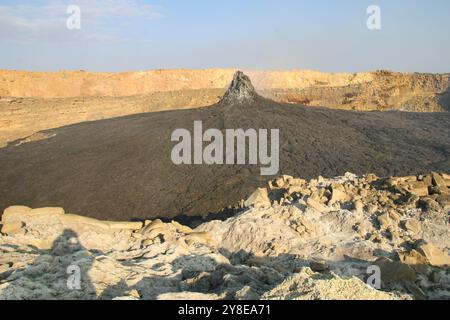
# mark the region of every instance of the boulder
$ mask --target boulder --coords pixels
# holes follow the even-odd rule
[[[261,207],[270,206],[271,204],[268,194],[268,192],[266,188],[258,188],[243,204],[247,207],[253,207],[251,206],[257,207]]]
[[[304,186],[306,184],[306,180],[302,179],[292,178],[291,180],[290,178],[288,182],[290,186]]]
[[[312,208],[316,210],[316,211],[323,212],[327,212],[328,210],[328,208],[324,205],[318,201],[313,199],[312,197],[308,197],[306,201],[307,205]]]
[[[39,208],[33,209],[28,213],[34,216],[45,215],[50,216],[54,215],[58,216],[63,215],[65,214],[65,210],[63,208],[55,207],[46,207],[42,208]]]
[[[190,227],[182,225],[176,221],[171,221],[172,224],[176,229],[179,233],[188,234],[192,233],[193,231]]]
[[[49,218],[53,216],[59,216],[65,214],[64,209],[60,208],[46,208],[32,209],[28,207],[24,206],[12,206],[5,209],[2,218],[2,225],[1,233],[12,236],[24,232],[23,228],[28,220],[36,218]]]
[[[285,186],[285,182],[283,178],[279,178],[273,181],[275,182],[272,183],[272,187],[275,188],[283,188]]]
[[[140,232],[145,239],[148,240],[152,240],[156,238],[161,236],[165,239],[171,238],[172,234],[173,236],[173,231],[169,228],[169,224],[167,224],[163,223],[160,219],[156,219],[140,230]]]
[[[186,244],[190,245],[201,244],[213,244],[213,240],[211,236],[206,232],[193,232],[185,236],[184,241],[185,239]]]
[[[426,257],[425,257],[417,251],[413,249],[407,252],[402,252],[398,253],[399,261],[405,264],[410,265],[428,265],[429,263]]]
[[[134,231],[139,230],[142,228],[143,224],[142,222],[107,222],[107,224],[111,230],[129,230]]]
[[[432,178],[431,174],[429,174],[424,176],[423,176],[421,180],[422,182],[428,186],[431,186],[432,184]]]
[[[346,193],[345,189],[342,184],[337,183],[333,183],[331,186],[331,198],[328,203],[330,206],[338,202],[342,202],[349,201],[350,199],[349,195]]]
[[[11,206],[7,208],[6,208],[3,213],[1,222],[4,224],[15,220],[15,221],[19,220],[20,222],[20,217],[30,212],[32,209],[28,207],[22,206]]]
[[[298,186],[294,185],[296,186],[289,186],[287,189],[287,194],[289,195],[293,195],[294,193],[303,194],[304,192],[304,188],[302,186]]]
[[[305,181],[300,179],[294,179],[292,176],[284,175],[274,181],[272,185],[276,188],[284,188],[290,185],[303,185],[299,183],[297,182]]]
[[[421,225],[419,221],[415,219],[409,219],[404,223],[405,230],[412,232],[414,234],[418,234],[421,230]]]
[[[410,282],[414,282],[416,279],[416,272],[409,265],[399,262],[393,261],[387,258],[379,258],[375,263],[375,265],[379,266],[381,271],[381,279],[384,284],[397,283],[403,281]]]
[[[428,243],[424,241],[420,241],[416,247],[417,252],[418,252],[428,260],[429,264],[436,267],[449,266],[450,266],[450,256],[446,253],[432,244],[433,243]]]
[[[83,227],[88,226],[98,228],[106,231],[123,230],[129,230],[133,231],[141,229],[143,224],[142,222],[122,222],[106,221],[102,221],[97,219],[71,214],[65,214],[58,217],[62,224],[68,225],[76,231],[79,227]],[[42,211],[43,213],[46,211]]]
[[[11,221],[4,224],[3,225],[1,229],[1,233],[5,235],[12,236],[16,234],[18,234],[22,232],[23,223],[20,221],[16,221]]]
[[[447,186],[446,182],[442,176],[440,174],[433,172],[432,175],[432,179],[433,185],[438,187],[441,188],[447,188]]]
[[[429,194],[428,185],[422,182],[410,182],[406,185],[406,189],[411,193],[416,196],[421,197],[428,196]]]

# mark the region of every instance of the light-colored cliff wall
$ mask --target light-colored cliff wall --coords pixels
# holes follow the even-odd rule
[[[81,71],[68,71],[53,73],[17,71],[0,71],[0,147],[4,146],[7,142],[27,137],[38,131],[86,121],[91,121],[139,113],[207,106],[218,102],[235,73],[234,69],[210,69],[206,70],[160,70],[141,72],[117,73],[93,73]],[[328,73],[295,70],[293,71],[246,71],[260,94],[279,102],[350,110],[373,111],[397,110],[423,112],[440,112],[450,110],[449,74],[410,74],[381,71],[370,73]]]
[[[105,96],[110,96],[114,97],[139,95],[163,91],[172,91],[226,88],[236,70],[230,69],[183,70],[160,70],[140,72],[116,73],[95,73],[80,71],[65,71],[53,73],[43,72],[11,71],[0,71],[0,96],[17,97],[32,97],[51,98]],[[294,89],[321,86],[342,86],[366,83],[374,80],[376,76],[371,73],[360,73],[356,74],[344,73],[331,74],[312,71],[281,71],[277,72],[255,71],[246,71],[257,89]]]

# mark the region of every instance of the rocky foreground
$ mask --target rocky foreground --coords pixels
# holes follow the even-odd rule
[[[61,208],[32,209],[19,206],[8,207],[3,214],[0,241],[0,299],[450,299],[450,230],[449,225],[450,203],[450,175],[436,173],[398,178],[379,178],[372,174],[361,177],[348,173],[334,179],[319,178],[308,181],[285,176],[270,182],[268,188],[259,189],[242,204],[246,209],[225,221],[210,221],[192,229],[176,222],[164,223],[160,220],[140,222],[107,222],[65,213]],[[373,279],[373,270],[380,270],[380,290]]]

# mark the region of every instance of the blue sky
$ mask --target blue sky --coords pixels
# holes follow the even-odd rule
[[[435,72],[450,72],[450,1],[444,0],[221,0],[50,0],[18,1],[0,0],[0,69],[14,69],[44,71],[73,70],[108,71],[124,71],[169,68],[203,68],[282,69],[309,69],[332,72],[349,72],[385,69],[400,71]],[[66,10],[69,4],[78,4],[81,10],[81,30],[68,30],[66,26],[67,15]],[[366,26],[368,6],[373,4],[381,8],[381,30],[371,31]]]

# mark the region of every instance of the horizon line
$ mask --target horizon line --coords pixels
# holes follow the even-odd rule
[[[430,72],[408,71],[398,71],[390,69],[377,69],[357,71],[356,72],[348,71],[324,71],[316,69],[287,68],[285,69],[265,69],[230,67],[223,68],[219,67],[207,67],[203,68],[165,68],[145,69],[135,70],[135,69],[124,71],[95,71],[83,69],[65,69],[45,71],[40,70],[18,69],[0,69],[0,72],[14,72],[37,73],[46,73],[50,74],[67,73],[79,73],[102,74],[116,74],[139,73],[147,73],[161,71],[216,71],[220,70],[229,71],[258,72],[310,72],[330,74],[371,74],[379,72],[385,72],[401,74],[423,74],[446,75],[450,75],[450,71],[446,72]]]

